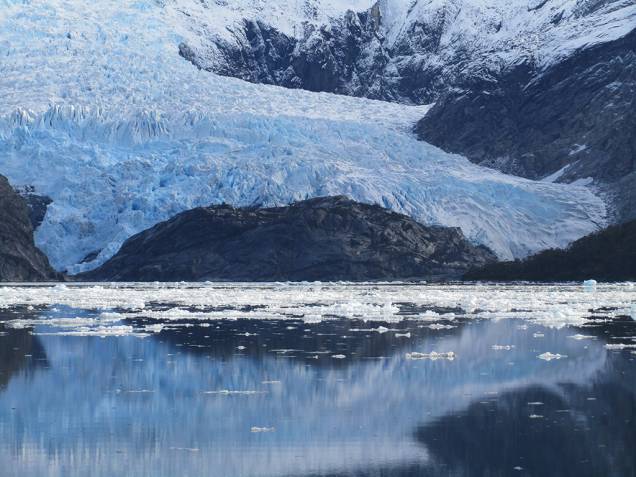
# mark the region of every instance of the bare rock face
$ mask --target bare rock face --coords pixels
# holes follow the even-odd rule
[[[555,173],[554,181],[569,182],[590,177],[610,193],[619,219],[628,220],[636,217],[631,190],[636,173],[636,29],[628,35],[616,41],[586,49],[545,71],[537,71],[529,64],[520,65],[504,73],[495,80],[476,79],[442,98],[419,123],[416,129],[419,137],[448,151],[462,154],[474,162],[532,179],[540,179]]]
[[[468,269],[494,261],[496,256],[486,247],[473,245],[467,241],[459,229],[422,225],[408,217],[377,206],[358,203],[342,196],[312,199],[277,208],[233,208],[229,206],[198,208],[182,213],[128,239],[117,254],[98,269],[84,274],[78,278],[89,280],[132,281],[188,281],[209,280],[262,281],[428,279],[446,279],[457,278]]]
[[[30,218],[30,211],[25,200],[16,193],[4,176],[0,176],[0,281],[39,281],[56,280],[62,278],[50,267],[47,257],[34,245],[33,228]]]

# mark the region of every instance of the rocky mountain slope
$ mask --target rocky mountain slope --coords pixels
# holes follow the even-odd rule
[[[631,0],[532,0],[517,2],[502,2],[498,0],[388,0],[343,2],[337,7],[310,0],[286,0],[288,14],[277,13],[275,1],[252,7],[240,1],[231,5],[217,0],[175,0],[166,3],[185,32],[185,40],[181,46],[181,54],[201,68],[251,81],[319,91],[327,91],[393,101],[421,103],[434,101],[450,90],[476,78],[496,79],[514,65],[531,64],[537,71],[559,63],[579,50],[620,39],[635,27],[636,7]]]
[[[469,244],[459,229],[423,226],[406,216],[394,213],[380,207],[353,202],[345,197],[327,197],[298,202],[287,207],[271,208],[236,208],[222,205],[186,211],[127,240],[116,255],[99,268],[79,277],[90,280],[159,281],[233,280],[240,281],[364,280],[417,278],[424,279],[457,278],[470,267],[482,265],[495,260],[495,255],[486,248]]]
[[[0,176],[0,281],[39,281],[52,280],[61,278],[51,268],[45,255],[34,245],[33,230],[29,217],[29,210],[25,201],[13,190],[5,176]]]
[[[546,250],[523,260],[494,263],[466,274],[465,278],[472,280],[504,280],[557,281],[594,279],[608,281],[636,280],[636,220],[606,228],[600,232],[589,235],[578,240],[565,249]]]
[[[525,177],[563,182],[582,180],[595,183],[613,194],[614,215],[624,220],[636,217],[636,200],[633,193],[636,188],[636,29],[619,40],[582,49],[563,61],[540,71],[525,62],[502,73],[496,80],[477,78],[464,84],[461,90],[447,93],[417,125],[419,137],[448,151],[459,153],[480,164]]]

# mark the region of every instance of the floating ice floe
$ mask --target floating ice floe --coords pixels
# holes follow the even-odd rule
[[[444,324],[435,323],[427,326],[430,329],[436,330],[449,329],[455,328],[456,326]]]
[[[276,428],[272,427],[260,427],[254,426],[249,430],[253,433],[257,433],[274,432]]]
[[[611,350],[620,350],[627,349],[636,348],[636,344],[613,343],[607,343],[606,345],[605,343],[605,348]]]
[[[547,361],[556,360],[564,358],[567,358],[567,355],[563,355],[559,354],[558,353],[554,354],[550,352],[546,352],[539,355],[538,358]]]
[[[205,283],[189,284],[167,283],[163,284],[37,285],[5,285],[0,287],[0,308],[10,313],[13,308],[33,306],[32,314],[16,313],[17,319],[6,321],[8,327],[34,328],[37,333],[57,334],[66,333],[118,336],[132,335],[142,337],[158,333],[167,328],[188,327],[209,327],[211,322],[243,319],[264,320],[288,320],[296,326],[307,318],[305,312],[309,310],[316,319],[346,319],[377,323],[376,327],[353,328],[349,331],[385,333],[391,331],[398,333],[403,330],[388,325],[406,320],[422,322],[415,326],[438,330],[453,328],[446,320],[451,319],[516,319],[526,321],[517,328],[524,331],[530,323],[550,328],[585,325],[601,319],[613,319],[619,316],[636,316],[633,291],[620,284],[598,284],[595,294],[589,294],[579,285],[512,285],[504,287],[468,285],[336,284],[249,284]],[[454,309],[452,313],[440,313],[430,310],[422,312],[423,308]],[[76,315],[79,309],[97,312],[86,317]],[[532,337],[544,338],[543,332],[535,332]],[[63,307],[73,308],[64,316]],[[470,311],[462,306],[470,302]]]
[[[408,360],[421,360],[425,359],[436,360],[440,359],[453,360],[455,359],[455,353],[451,351],[449,352],[436,352],[434,351],[430,353],[424,353],[416,352],[406,353],[405,358]]]
[[[224,389],[222,390],[204,391],[203,394],[228,396],[233,395],[253,395],[266,394],[268,391],[254,390],[232,390]]]
[[[45,332],[36,332],[35,335],[43,336],[48,335],[87,337],[98,337],[103,338],[110,337],[133,336],[143,338],[148,336],[150,334],[137,331],[131,326],[123,325],[121,326],[113,326],[84,327],[82,326],[74,330],[67,331]]]
[[[314,324],[322,322],[323,319],[321,315],[313,314],[307,314],[303,316],[303,319],[304,323],[309,324]]]
[[[497,344],[491,346],[491,349],[496,350],[506,350],[508,351],[513,349],[516,347],[513,345],[497,345]]]
[[[576,335],[571,335],[567,337],[576,340],[580,340],[595,339],[595,336],[591,335],[590,335],[574,334]]]

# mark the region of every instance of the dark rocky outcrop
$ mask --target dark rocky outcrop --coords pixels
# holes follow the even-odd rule
[[[56,280],[62,278],[50,267],[47,257],[34,245],[33,228],[29,214],[29,208],[24,199],[17,194],[4,176],[0,176],[0,281],[37,281]]]
[[[563,281],[593,279],[607,281],[636,280],[636,220],[613,226],[596,233],[586,236],[572,243],[567,249],[543,251],[522,261],[502,262],[489,264],[479,269],[468,272],[464,278],[470,280],[492,280]]]
[[[453,53],[451,62],[442,63],[438,56],[441,52],[440,42],[447,26],[446,12],[432,18],[410,23],[400,40],[393,44],[388,44],[382,24],[382,16],[377,3],[373,8],[362,12],[347,11],[342,18],[333,18],[329,24],[320,26],[310,23],[303,24],[299,36],[290,36],[261,21],[244,20],[238,29],[232,29],[236,41],[231,42],[220,38],[211,38],[209,48],[195,50],[185,42],[179,45],[179,55],[201,69],[257,83],[363,97],[388,101],[421,104],[434,101],[461,77],[480,74],[481,67],[477,64],[469,64],[470,53],[460,50]]]
[[[315,91],[323,91],[382,99],[397,100],[399,95],[393,86],[388,87],[384,79],[384,71],[389,59],[388,53],[383,49],[381,35],[378,31],[378,19],[370,12],[355,13],[350,11],[341,19],[335,19],[333,24],[320,26],[307,24],[300,38],[289,36],[260,21],[244,20],[242,31],[236,32],[238,44],[217,40],[214,44],[213,55],[220,56],[220,60],[209,62],[204,53],[194,51],[185,42],[180,45],[179,54],[197,67],[223,75],[237,77],[247,81]]]
[[[557,180],[564,182],[590,177],[616,197],[616,214],[619,219],[636,218],[636,210],[628,193],[636,177],[636,30],[619,40],[582,50],[566,60],[544,71],[539,71],[531,64],[520,65],[493,79],[476,78],[442,98],[416,127],[419,137],[448,151],[464,155],[474,162],[527,178],[540,179],[567,167]]]
[[[485,247],[470,245],[459,229],[421,225],[408,217],[374,205],[360,204],[341,196],[313,199],[278,208],[235,208],[225,205],[194,209],[180,214],[128,239],[116,255],[96,270],[83,274],[78,278],[90,280],[147,281],[213,280],[262,281],[340,280],[433,279],[456,278],[472,266],[479,266],[494,260],[494,254]]]

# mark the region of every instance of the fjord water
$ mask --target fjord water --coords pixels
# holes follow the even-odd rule
[[[0,471],[1,476],[319,476],[520,475],[625,476],[636,474],[636,320],[636,292],[631,284],[583,286],[370,284],[208,284],[5,286],[0,288]]]

